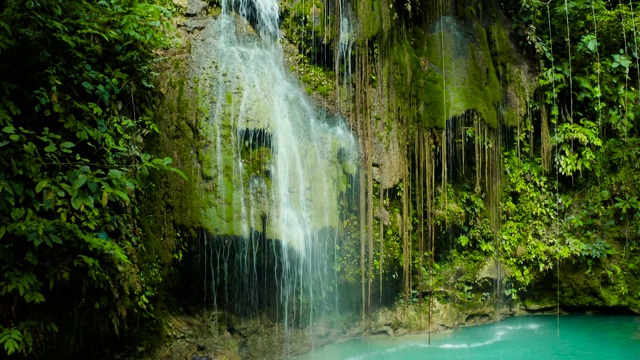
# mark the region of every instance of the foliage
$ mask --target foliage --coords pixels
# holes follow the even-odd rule
[[[564,260],[570,260],[572,271],[583,271],[589,282],[598,280],[597,290],[608,305],[634,302],[635,294],[623,301],[613,294],[626,295],[634,284],[626,274],[635,274],[636,265],[622,261],[636,255],[638,237],[637,200],[639,188],[637,172],[640,101],[637,94],[640,87],[640,76],[637,32],[638,7],[634,3],[576,0],[553,3],[520,0],[520,11],[514,12],[515,27],[531,49],[539,65],[539,95],[538,112],[549,108],[549,113],[555,168],[551,169],[557,176],[555,180],[538,168],[539,159],[532,157],[517,160],[509,153],[505,159],[505,169],[508,175],[505,192],[502,234],[507,252],[511,250],[515,257],[507,257],[519,286],[525,286]],[[527,181],[520,180],[523,175]]]
[[[559,216],[557,205],[557,191],[543,173],[541,166],[527,160],[520,161],[513,152],[508,152],[505,156],[505,165],[506,179],[502,202],[502,223],[500,236],[502,255],[506,264],[511,270],[513,279],[518,286],[523,288],[530,284],[535,276],[554,268],[556,264],[557,242],[557,220]]]
[[[128,319],[153,317],[152,299],[161,280],[161,266],[154,255],[145,251],[145,239],[140,227],[140,195],[147,176],[154,169],[173,170],[170,158],[154,158],[144,151],[144,139],[159,130],[152,121],[156,50],[169,44],[164,31],[168,12],[156,4],[129,0],[75,1],[39,0],[9,0],[0,5],[0,123],[0,319],[0,342],[6,354],[43,355],[58,344],[65,344],[55,352],[62,357],[65,351],[75,352],[83,345],[82,341],[100,334],[121,333]]]
[[[283,2],[283,25],[284,34],[291,43],[296,46],[301,54],[313,65],[327,66],[331,62],[329,61],[331,48],[336,45],[330,43],[334,39],[335,15],[325,10],[324,2],[315,0],[317,1],[295,2]]]
[[[544,281],[553,269],[553,275],[558,275],[558,265],[565,271],[569,268],[572,272],[581,271],[585,274],[577,276],[598,280],[601,296],[606,299],[605,292],[610,291],[616,294],[629,293],[628,289],[637,286],[630,276],[622,275],[636,273],[636,265],[627,261],[638,249],[637,234],[630,227],[638,227],[630,218],[636,216],[637,200],[627,194],[625,198],[612,195],[608,189],[620,189],[620,179],[630,179],[628,175],[610,174],[601,184],[587,188],[584,193],[568,190],[562,192],[554,181],[545,176],[537,158],[518,159],[512,151],[505,154],[506,181],[502,199],[501,256],[511,273],[511,279],[517,291],[526,291],[531,285]],[[624,300],[618,300],[614,303],[604,299],[602,303],[590,301],[580,305],[611,305],[632,304],[635,295]],[[565,276],[569,282],[577,275]],[[603,275],[607,280],[600,283]],[[616,290],[609,290],[611,285]],[[632,180],[637,182],[637,176]],[[628,211],[634,214],[630,217]]]
[[[553,142],[557,148],[555,161],[561,174],[568,176],[587,171],[586,175],[597,173],[602,170],[596,165],[604,160],[599,153],[607,141],[638,136],[637,118],[640,114],[640,103],[637,94],[640,84],[636,27],[636,20],[640,15],[640,11],[632,4],[577,0],[548,6],[541,2],[522,1],[522,8],[516,18],[518,27],[525,30],[527,42],[534,48],[541,68],[539,80],[544,97],[543,101],[549,104],[554,130]]]

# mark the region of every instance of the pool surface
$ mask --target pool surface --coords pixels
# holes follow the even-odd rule
[[[550,315],[512,317],[496,323],[462,328],[431,335],[431,345],[427,344],[427,334],[399,337],[375,336],[345,341],[327,346],[297,358],[302,360],[339,359],[400,359],[404,360],[421,359],[612,359],[640,359],[640,317],[629,316],[575,315],[560,316],[558,325],[558,317]]]

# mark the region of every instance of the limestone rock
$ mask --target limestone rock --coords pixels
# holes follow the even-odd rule
[[[189,6],[188,5],[189,0],[173,0],[173,3],[174,5],[179,7],[185,9]]]
[[[522,304],[523,309],[530,312],[537,312],[552,311],[556,309],[557,304],[552,301],[547,299],[540,301],[536,301],[529,299],[525,299]]]
[[[383,208],[381,209],[377,208],[374,215],[382,221],[385,226],[386,226],[390,225],[391,221],[390,215],[388,211],[385,209]]]
[[[185,16],[191,17],[195,16],[202,15],[206,9],[207,5],[204,1],[200,0],[173,0],[173,4],[185,10]]]
[[[188,19],[178,24],[179,27],[185,28],[185,30],[189,33],[193,33],[200,30],[204,29],[207,25],[207,21],[205,20],[199,19],[201,20],[195,19]]]
[[[387,134],[381,129],[377,133],[376,141],[373,148],[372,157],[373,164],[378,166],[373,166],[373,176],[374,180],[381,183],[383,189],[387,189],[392,187],[399,183],[401,180],[405,164],[405,160],[402,154],[398,139],[398,133],[394,126],[393,130]]]
[[[509,276],[509,270],[507,266],[503,264],[495,262],[495,259],[487,258],[485,264],[480,272],[478,273],[477,278],[479,280],[487,278],[492,279],[503,279]]]

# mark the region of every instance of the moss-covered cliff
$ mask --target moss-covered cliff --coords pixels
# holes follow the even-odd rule
[[[346,225],[352,227],[351,257],[346,257],[344,281],[379,282],[381,286],[366,286],[366,298],[393,298],[379,295],[392,284],[404,289],[403,303],[415,296],[418,302],[442,291],[437,299],[461,304],[470,300],[500,304],[523,301],[532,309],[532,302],[571,306],[624,306],[635,309],[639,301],[635,281],[623,274],[635,274],[636,182],[631,172],[636,147],[629,121],[637,116],[634,76],[639,70],[627,57],[633,54],[633,28],[634,9],[627,6],[609,7],[600,2],[591,9],[512,2],[498,4],[490,1],[436,2],[359,1],[351,3],[325,3],[285,14],[284,31],[310,64],[316,64],[337,78],[333,107],[346,114],[359,138],[364,157],[360,215]],[[323,46],[296,36],[318,12],[324,13],[324,27],[306,33],[322,39]],[[613,13],[626,19],[622,33],[610,32]],[[497,268],[490,277],[481,271],[489,258]],[[612,36],[618,45],[601,46],[597,37]],[[622,158],[620,166],[608,166],[611,156]],[[606,102],[621,110],[602,111]],[[632,151],[624,154],[610,147],[621,146]],[[571,18],[587,19],[593,23],[567,21]],[[296,9],[303,3],[294,1],[287,9]],[[603,66],[614,71],[605,77]],[[619,54],[610,54],[619,45]]]

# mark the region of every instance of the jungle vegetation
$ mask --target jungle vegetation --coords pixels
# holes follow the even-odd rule
[[[154,109],[159,97],[155,87],[158,75],[154,67],[160,50],[171,45],[169,11],[155,2],[127,0],[78,1],[37,0],[8,0],[0,5],[0,344],[3,354],[51,358],[80,352],[103,351],[97,345],[118,337],[123,344],[132,325],[139,332],[150,325],[155,315],[161,285],[168,272],[165,267],[179,254],[175,246],[159,247],[160,240],[141,231],[148,215],[143,210],[143,200],[153,190],[149,178],[156,172],[181,172],[171,166],[171,158],[159,158],[146,151],[148,141],[159,133],[154,118]]]

